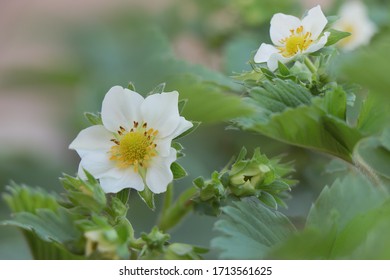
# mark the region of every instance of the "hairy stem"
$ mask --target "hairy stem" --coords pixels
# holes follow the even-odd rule
[[[382,191],[388,195],[390,195],[389,194],[388,190],[384,187],[382,182],[378,175],[376,173],[364,160],[360,155],[356,154],[353,157],[353,162],[355,167],[370,180],[373,184],[375,186]]]

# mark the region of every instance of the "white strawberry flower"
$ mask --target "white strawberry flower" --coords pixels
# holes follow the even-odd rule
[[[302,20],[294,16],[279,13],[274,15],[271,20],[270,35],[273,45],[262,43],[254,58],[255,63],[267,63],[268,68],[272,71],[276,70],[278,66],[278,62],[286,63],[293,60],[301,54],[312,53],[317,51],[324,47],[330,34],[329,32],[323,32],[328,22],[319,5],[308,11],[307,15]]]
[[[351,51],[361,46],[368,44],[375,33],[377,29],[374,23],[368,17],[366,8],[362,2],[358,1],[349,1],[344,4],[340,9],[339,13],[340,19],[334,24],[334,28],[343,31],[351,33],[351,35],[344,39],[339,42],[339,46],[343,49],[347,51]]]
[[[179,115],[178,104],[178,91],[151,95],[145,98],[136,92],[115,85],[107,93],[103,101],[101,113],[103,125],[95,125],[82,130],[68,148],[76,150],[81,158],[79,169],[79,176],[84,177],[84,169],[98,179],[105,193],[115,193],[125,188],[132,188],[140,191],[144,190],[145,185],[154,193],[165,192],[169,183],[173,180],[173,175],[169,166],[176,160],[176,150],[171,147],[171,141],[194,125]]]

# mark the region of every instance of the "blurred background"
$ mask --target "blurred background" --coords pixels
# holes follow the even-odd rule
[[[283,1],[264,0],[210,1],[182,0],[116,0],[112,1],[96,0],[75,1],[55,0],[0,0],[0,193],[10,181],[44,188],[59,193],[63,190],[58,180],[62,173],[76,175],[79,159],[77,154],[67,148],[79,131],[89,125],[82,115],[85,111],[98,112],[104,95],[112,85],[126,86],[131,80],[139,93],[146,94],[160,83],[167,82],[166,91],[178,89],[182,97],[190,99],[183,113],[187,119],[202,122],[201,128],[182,141],[187,156],[180,161],[190,175],[174,184],[178,194],[191,184],[192,180],[201,175],[208,179],[212,171],[219,170],[245,145],[250,152],[257,146],[268,156],[286,154],[285,161],[294,161],[297,173],[293,176],[301,181],[292,192],[292,199],[288,201],[289,208],[282,211],[300,223],[321,189],[333,180],[334,175],[324,172],[331,159],[323,155],[283,144],[258,135],[226,129],[228,119],[239,116],[246,108],[234,107],[238,96],[230,91],[241,92],[240,85],[228,77],[250,69],[249,60],[262,42],[269,42],[269,21],[274,13],[279,12],[300,16],[307,9],[320,2],[327,15],[337,14],[337,9],[344,1],[287,0]],[[380,29],[373,41],[375,52],[368,47],[363,51],[348,55],[342,66],[348,78],[359,82],[378,93],[379,98],[386,101],[389,81],[383,72],[388,69],[389,23],[388,1],[366,1],[370,15]],[[208,247],[213,233],[214,218],[194,214],[172,232],[172,240]],[[31,259],[30,252],[19,231],[9,227],[0,227],[0,259]],[[150,211],[134,193],[131,199],[129,217],[138,235],[142,232],[149,232],[159,214]],[[362,63],[384,82],[379,84],[356,69]],[[9,217],[9,210],[0,202],[0,221]],[[212,84],[227,87],[223,93]],[[215,109],[221,103],[225,109]],[[209,258],[213,258],[214,253],[210,251]],[[333,163],[333,169],[337,169],[337,163]]]

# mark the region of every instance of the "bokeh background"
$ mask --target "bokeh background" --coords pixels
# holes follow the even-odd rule
[[[189,101],[184,113],[187,119],[202,121],[201,128],[182,141],[187,156],[180,161],[190,175],[174,184],[178,193],[191,185],[192,180],[201,175],[208,178],[213,170],[219,170],[245,145],[250,152],[257,146],[268,156],[286,154],[285,161],[294,161],[297,173],[293,175],[301,182],[292,190],[292,199],[288,201],[289,208],[282,210],[299,224],[322,188],[333,180],[335,175],[325,172],[331,159],[323,155],[283,144],[258,135],[227,129],[229,118],[240,114],[239,109],[226,112],[211,109],[217,104],[208,104],[207,87],[199,87],[197,78],[236,88],[236,84],[228,77],[249,69],[248,60],[262,42],[269,42],[269,20],[275,12],[299,15],[319,2],[328,15],[335,14],[343,1],[288,0],[282,1],[265,0],[209,1],[183,0],[115,0],[111,1],[97,0],[74,1],[56,0],[0,0],[0,193],[11,180],[61,193],[59,178],[63,172],[75,176],[79,159],[74,151],[68,150],[68,146],[80,130],[89,125],[82,115],[84,111],[96,112],[100,110],[102,98],[112,85],[126,86],[131,80],[139,93],[146,94],[160,83],[167,82],[167,90],[178,89]],[[375,52],[368,47],[362,52],[348,55],[343,65],[347,78],[361,82],[368,88],[383,93],[377,97],[388,103],[388,79],[382,72],[389,68],[383,45],[388,47],[389,13],[388,1],[366,1],[371,16],[384,35],[377,34]],[[209,247],[215,218],[193,214],[171,232],[172,240]],[[0,227],[0,259],[30,259],[31,255],[21,233],[16,228]],[[150,230],[158,216],[158,210],[152,213],[134,193],[131,198],[129,216],[137,235]],[[370,69],[371,62],[374,73],[383,84],[355,69],[363,63]],[[0,220],[6,219],[10,214],[4,203],[0,201]],[[211,86],[210,93],[220,97]],[[216,253],[211,251],[207,257],[213,258]],[[331,168],[337,169],[337,163],[333,162]],[[193,74],[189,78],[182,73]]]

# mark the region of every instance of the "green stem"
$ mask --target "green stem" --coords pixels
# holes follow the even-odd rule
[[[193,206],[192,199],[199,190],[195,187],[190,187],[180,195],[178,199],[169,207],[164,210],[161,216],[158,224],[158,228],[163,231],[167,231],[175,226],[192,210]]]
[[[388,190],[384,187],[382,182],[381,180],[374,170],[366,163],[362,157],[357,154],[355,154],[353,158],[353,162],[356,168],[361,171],[361,173],[365,175],[373,184],[375,186],[382,191],[387,195],[389,195],[389,194]]]
[[[162,210],[162,216],[164,216],[170,207],[171,207],[173,199],[174,192],[173,188],[173,184],[171,183],[170,183],[167,188],[167,190],[165,194]]]
[[[317,73],[317,69],[316,67],[312,62],[307,56],[305,56],[304,61],[305,64],[311,72],[311,73],[315,74]]]

